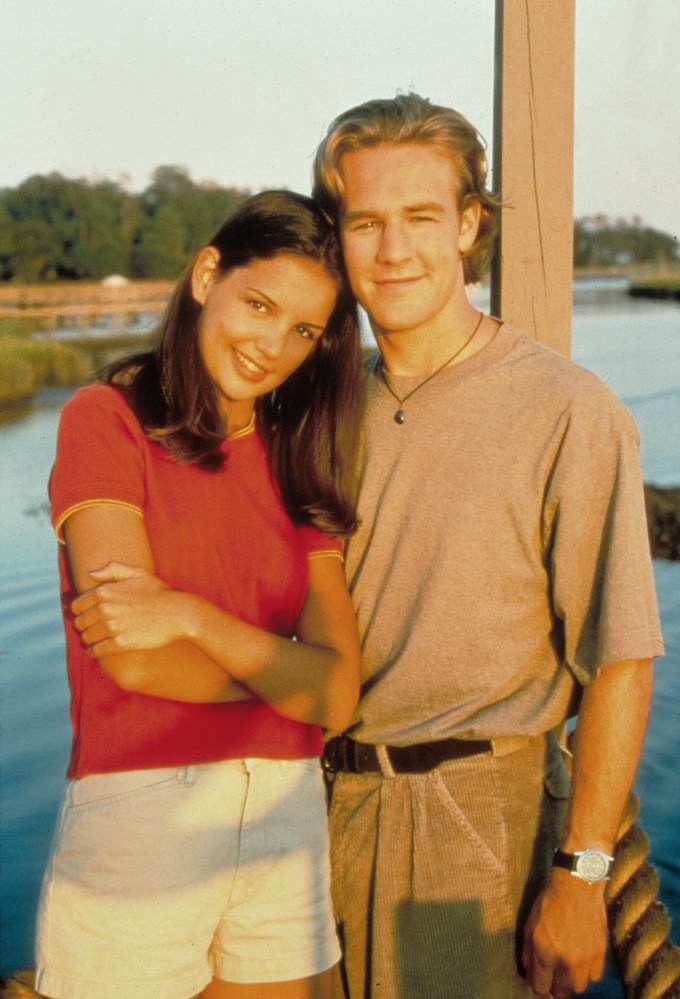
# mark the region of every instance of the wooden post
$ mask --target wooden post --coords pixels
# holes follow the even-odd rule
[[[492,272],[491,312],[566,356],[570,353],[573,286],[573,171],[575,0],[496,0],[493,172],[495,187],[504,198],[500,237]]]

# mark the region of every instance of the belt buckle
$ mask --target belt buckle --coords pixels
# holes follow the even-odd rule
[[[329,778],[339,772],[345,772],[360,773],[357,765],[356,742],[345,736],[332,737],[327,744],[325,749],[322,766]]]
[[[322,769],[329,778],[333,778],[341,767],[340,753],[341,741],[338,737],[334,737],[325,744],[322,760]]]

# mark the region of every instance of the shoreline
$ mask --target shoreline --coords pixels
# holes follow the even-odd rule
[[[2,306],[12,297],[16,306],[31,302],[30,287],[3,288],[0,284],[0,423],[18,421],[40,401],[36,398],[41,391],[74,389],[95,379],[97,371],[128,353],[149,350],[153,340],[153,330],[130,332],[120,328],[107,332],[89,332],[84,328],[74,330],[74,336],[59,338],[46,331],[39,337],[34,336],[40,323],[27,316],[10,320]],[[644,488],[651,554],[653,558],[680,562],[680,481],[669,487],[646,481]],[[680,300],[680,270],[663,274],[650,270],[643,276],[640,268],[617,268],[580,269],[574,274],[575,282],[599,280],[628,281],[630,286],[619,293],[636,298],[660,298]],[[41,307],[46,304],[44,295],[49,297],[55,312],[65,318],[69,315],[67,301],[85,300],[98,289],[73,282],[68,285],[35,288]],[[124,288],[107,289],[98,301],[124,293],[128,301],[153,298],[149,284],[132,282]],[[158,301],[159,283],[152,287]],[[107,309],[100,304],[102,314]]]
[[[644,489],[648,528],[652,558],[673,561],[680,561],[680,486],[664,487],[645,482]]]
[[[680,277],[663,278],[651,279],[647,281],[635,281],[630,284],[627,293],[630,297],[657,300],[675,300],[680,302]]]

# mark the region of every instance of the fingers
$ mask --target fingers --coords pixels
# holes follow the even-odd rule
[[[589,970],[579,966],[572,969],[569,965],[560,960],[553,962],[549,960],[543,961],[534,954],[528,957],[526,947],[521,959],[527,971],[527,978],[535,994],[540,997],[552,997],[552,999],[567,999],[575,993],[580,993],[586,990],[590,982],[597,982],[601,977],[603,969],[594,967]]]
[[[71,604],[71,612],[77,617],[83,614],[91,608],[97,605],[100,599],[97,587],[86,591],[78,596]]]
[[[93,658],[97,659],[123,651],[118,645],[116,639],[106,638],[88,647],[88,652]]]
[[[602,977],[605,970],[606,954],[606,950],[602,950],[600,954],[595,956],[591,964],[590,970],[585,983],[582,987],[582,992],[587,986],[589,981],[599,981]]]
[[[83,610],[75,616],[74,621],[75,627],[82,633],[87,629],[98,623],[101,619],[102,615],[101,609],[98,605],[90,606]]]
[[[552,988],[553,999],[568,999],[572,995],[573,991],[582,991],[576,985],[568,968],[562,964],[558,964],[553,973]]]
[[[583,885],[572,884],[568,874],[564,880],[552,879],[536,900],[525,925],[522,958],[528,982],[537,996],[546,997],[551,995],[556,999],[568,999],[573,993],[585,990],[590,981],[597,981],[602,975],[606,950],[606,915],[603,896],[583,893]]]
[[[124,564],[115,562],[111,562],[100,569],[88,571],[90,576],[101,581],[113,581],[137,578],[141,578],[148,575],[145,570],[138,567],[128,566]]]
[[[548,997],[552,994],[553,986],[554,970],[552,965],[543,964],[534,956],[533,964],[527,967],[528,977],[529,982],[535,994],[541,997]],[[558,999],[557,993],[552,999]]]
[[[114,614],[114,606],[105,602],[105,595],[99,590],[94,590],[82,595],[72,603],[71,608],[74,615],[74,625],[82,635],[88,629],[96,625],[111,625]]]
[[[98,646],[105,641],[109,646],[109,651],[125,651],[125,645],[119,628],[113,620],[109,620],[99,615],[96,609],[75,619],[75,624],[80,634],[82,642],[90,654],[96,656],[102,654]]]
[[[574,990],[580,991],[572,981],[572,977],[568,968],[563,963],[551,964],[542,964],[535,960],[533,966],[528,971],[528,980],[535,994],[540,997],[552,997],[552,999],[569,999]]]
[[[110,594],[106,588],[108,581],[81,593],[71,604],[71,610],[77,617],[94,608],[100,607]]]
[[[74,623],[90,653],[96,657],[116,651],[145,650],[158,648],[169,643],[178,636],[180,623],[172,609],[172,590],[147,571],[114,563],[89,573],[94,579],[101,578],[102,582],[81,594],[71,604]],[[107,653],[100,652],[100,642],[107,642]]]
[[[83,643],[87,648],[88,652],[95,657],[101,653],[97,651],[97,647],[105,642],[110,643],[118,651],[120,651],[115,637],[111,635],[106,627],[102,625],[97,625],[82,631],[81,636]]]
[[[93,578],[99,577],[103,580],[96,586],[81,593],[71,604],[71,611],[77,616],[82,614],[91,608],[101,604],[106,600],[116,600],[127,593],[127,599],[130,600],[135,591],[129,589],[129,583],[126,587],[127,580],[142,578],[139,574],[149,577],[143,570],[135,570],[133,575],[118,576],[109,573],[110,566],[108,566],[101,570],[96,570],[89,573]],[[121,567],[128,573],[127,567]]]
[[[89,571],[89,576],[98,582],[98,585],[83,592],[72,602],[71,607],[74,614],[79,614],[95,604],[101,596],[103,585],[132,579],[138,579],[149,576],[143,569],[127,566],[120,563],[112,562],[99,569]]]
[[[95,651],[97,644],[107,640],[111,647],[108,651],[121,651],[122,647],[120,643],[120,628],[116,623],[112,613],[106,605],[97,603],[97,596],[95,592],[94,602],[86,601],[87,607],[74,617],[75,628],[80,632],[82,641],[90,653],[95,656],[102,654],[101,651]]]
[[[596,981],[600,977],[598,973],[591,976],[579,966],[573,968],[556,954],[544,952],[535,942],[532,935],[532,926],[528,924],[525,933],[521,959],[528,981],[536,995],[540,997],[552,997],[552,999],[568,999],[573,993],[585,990],[590,980]]]

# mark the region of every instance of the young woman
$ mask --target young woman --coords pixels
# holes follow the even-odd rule
[[[320,727],[343,729],[358,698],[358,641],[342,567],[342,539],[356,527],[351,485],[360,414],[360,347],[355,314],[334,236],[312,200],[286,191],[255,195],[230,218],[197,257],[174,293],[153,352],[122,361],[108,373],[107,383],[79,390],[63,410],[49,494],[58,537],[74,736],[65,799],[43,888],[38,921],[37,989],[53,999],[268,999],[320,999],[330,994],[329,971],[339,956],[330,906]]]

